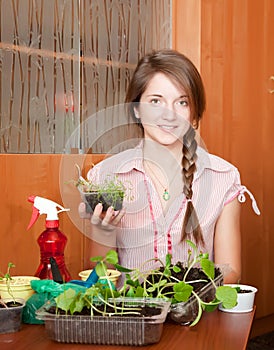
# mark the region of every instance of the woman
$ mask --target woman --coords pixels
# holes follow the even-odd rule
[[[128,267],[139,267],[146,259],[159,258],[165,260],[166,253],[171,253],[173,262],[186,261],[189,248],[186,239],[193,240],[201,251],[208,252],[211,259],[223,268],[225,284],[239,281],[241,273],[240,201],[244,201],[244,192],[247,191],[251,196],[255,210],[259,214],[254,197],[241,185],[238,171],[234,166],[220,158],[210,154],[196,144],[194,129],[197,129],[205,108],[205,96],[203,84],[198,71],[188,58],[174,50],[160,50],[147,55],[140,60],[129,85],[126,97],[129,112],[143,130],[143,139],[138,146],[115,155],[98,164],[88,172],[88,178],[98,183],[111,174],[115,174],[121,180],[131,184],[131,200],[125,200],[125,208],[117,213],[110,207],[103,216],[101,205],[97,205],[91,218],[93,239],[102,243],[108,251],[111,245],[117,247],[121,265]],[[87,218],[83,202],[79,208],[80,215]]]

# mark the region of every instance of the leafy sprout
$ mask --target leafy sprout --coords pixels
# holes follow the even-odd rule
[[[15,298],[12,291],[11,284],[12,279],[11,272],[10,273],[11,268],[15,267],[15,265],[11,262],[8,263],[8,264],[6,273],[1,273],[0,280],[0,281],[4,281],[6,283],[7,287],[8,294],[10,295],[13,300],[14,304],[15,302]],[[7,307],[3,301],[0,303],[6,307]]]
[[[150,259],[144,262],[141,267],[132,269],[126,268],[118,264],[118,255],[116,251],[110,250],[105,257],[101,256],[97,256],[90,259],[93,262],[97,263],[95,267],[96,272],[99,277],[107,276],[107,265],[110,264],[125,275],[124,283],[121,289],[116,291],[108,278],[105,284],[98,282],[89,288],[84,292],[77,292],[73,290],[67,290],[55,299],[57,306],[63,310],[72,314],[77,311],[80,312],[86,305],[92,316],[95,310],[105,315],[130,313],[135,314],[138,310],[135,308],[117,305],[116,300],[121,297],[125,298],[130,297],[138,298],[142,297],[151,298],[161,298],[173,304],[187,302],[192,296],[196,299],[198,306],[198,313],[195,319],[191,324],[192,327],[198,323],[202,315],[203,311],[214,311],[221,302],[225,308],[231,308],[235,306],[237,302],[237,294],[236,289],[228,286],[216,286],[214,281],[215,277],[215,267],[213,262],[209,260],[208,254],[199,252],[194,243],[188,240],[187,242],[190,247],[188,259],[184,268],[184,276],[182,281],[173,275],[182,271],[180,265],[172,265],[172,256],[168,253],[164,262],[159,259]],[[198,282],[211,283],[215,289],[215,296],[214,300],[207,302],[203,301],[199,295],[194,289],[193,284]],[[207,278],[195,280],[187,280],[187,277],[194,266],[199,266]],[[153,261],[161,265],[159,268],[151,269],[146,269],[146,265]],[[106,306],[102,312],[97,308],[98,302],[102,303]],[[107,306],[112,308],[113,312],[107,312]]]
[[[195,244],[189,240],[186,241],[190,247],[183,278],[183,281],[173,276],[172,272],[181,272],[180,266],[171,264],[171,255],[167,253],[165,264],[160,259],[151,259],[143,263],[140,269],[133,269],[126,274],[124,285],[121,290],[126,296],[137,297],[137,296],[162,298],[169,301],[174,304],[182,302],[187,302],[193,295],[196,299],[198,304],[198,313],[196,318],[191,324],[192,327],[199,322],[203,311],[214,311],[221,302],[225,308],[231,308],[235,306],[237,302],[237,295],[232,287],[224,286],[216,286],[214,281],[215,277],[215,265],[209,258],[207,253],[199,252]],[[215,299],[207,303],[201,299],[198,293],[194,291],[193,284],[200,282],[208,283],[208,279],[215,289]],[[204,273],[207,279],[191,280],[187,280],[187,277],[194,266],[199,266]],[[160,262],[161,268],[151,269],[147,271],[143,271],[144,266],[152,260],[156,262]],[[116,266],[118,270],[120,266]]]
[[[117,299],[121,296],[120,292],[116,291],[111,281],[106,278],[106,283],[100,282],[100,281],[88,288],[83,292],[77,292],[71,288],[66,290],[55,299],[56,304],[58,309],[64,310],[67,313],[73,314],[76,312],[81,312],[84,307],[87,307],[90,311],[91,317],[95,311],[102,314],[103,316],[115,314],[134,314],[138,313],[139,309],[138,307],[128,307],[124,305],[120,306],[117,305]],[[107,264],[116,265],[118,262],[118,255],[116,251],[110,250],[105,257],[97,256],[90,259],[93,262],[97,263],[95,267],[96,272],[99,277],[103,277],[107,276]],[[105,306],[104,310],[99,309],[97,305],[101,303]],[[107,311],[107,307],[113,310],[112,312]]]

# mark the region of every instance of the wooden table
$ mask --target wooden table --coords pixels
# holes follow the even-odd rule
[[[189,327],[167,322],[164,325],[163,333],[159,343],[143,347],[146,350],[180,350],[186,349],[205,350],[238,350],[245,349],[251,328],[255,312],[255,308],[253,312],[240,314],[224,313],[217,310],[211,313],[204,313],[200,322],[195,327]],[[50,340],[47,336],[44,325],[29,325],[23,324],[22,328],[19,332],[0,335],[0,350],[53,350],[60,349],[65,350],[94,349],[101,350],[134,349],[132,348],[140,349],[142,347],[120,346],[90,345],[70,344],[60,343]]]

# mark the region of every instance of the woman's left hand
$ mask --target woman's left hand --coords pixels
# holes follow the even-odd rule
[[[108,207],[107,211],[105,212],[102,211],[103,208],[101,203],[97,204],[91,217],[91,223],[94,225],[98,226],[102,229],[108,231],[112,231],[117,227],[125,213],[125,209],[123,208],[119,211],[114,211],[113,207]]]

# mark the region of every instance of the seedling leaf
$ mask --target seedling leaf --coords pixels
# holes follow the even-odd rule
[[[217,288],[216,293],[216,297],[222,304],[224,308],[230,308],[234,307],[237,303],[237,292],[235,289],[228,286],[221,286]]]
[[[204,272],[209,278],[213,280],[215,276],[215,268],[214,263],[206,258],[202,258],[200,262],[201,264],[201,266]]]
[[[111,250],[107,252],[105,260],[110,264],[114,264],[113,265],[118,263],[118,255],[117,251],[113,250]]]
[[[76,294],[76,292],[74,289],[70,288],[66,290],[61,294],[55,298],[56,304],[59,306],[57,307],[67,312],[69,309],[70,311],[70,306],[73,302],[75,298]]]
[[[174,296],[175,300],[179,302],[186,302],[189,298],[190,297],[193,290],[193,287],[188,284],[187,284],[182,281],[173,286],[173,289],[175,293]]]

